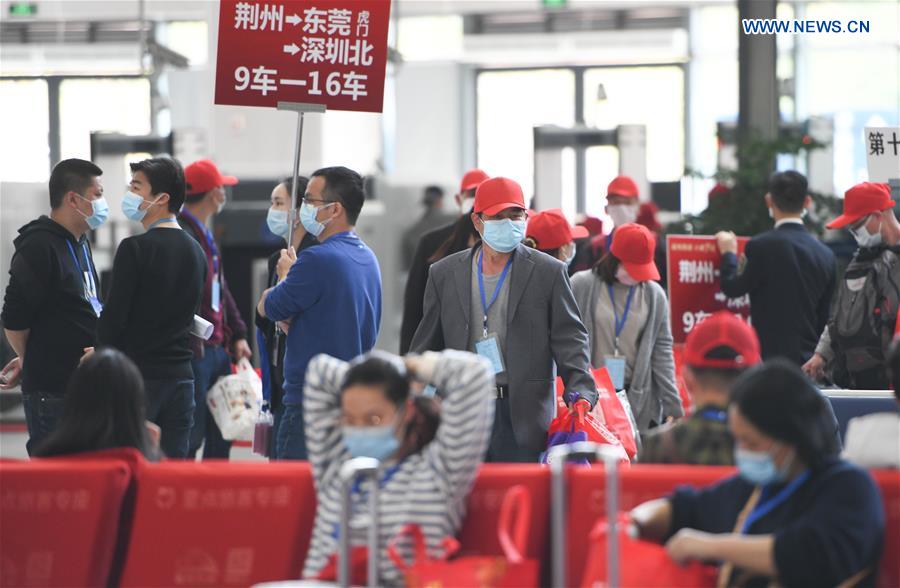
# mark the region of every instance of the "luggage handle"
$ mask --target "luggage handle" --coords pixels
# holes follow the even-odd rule
[[[512,564],[518,564],[523,562],[526,549],[532,511],[531,495],[523,485],[516,485],[508,489],[501,504],[498,523],[498,538],[505,557]],[[512,520],[515,515],[515,521]]]
[[[618,478],[618,464],[619,454],[610,447],[589,442],[580,442],[572,444],[556,446],[550,450],[549,459],[551,471],[552,531],[552,584],[554,588],[563,588],[567,587],[566,558],[567,553],[565,521],[567,502],[565,472],[565,466],[569,460],[578,459],[599,460],[603,461],[606,474],[606,506],[610,535],[607,545],[608,570],[607,585],[614,587],[619,587],[619,562],[618,523],[617,518],[619,497]]]
[[[378,542],[379,536],[378,503],[378,487],[377,480],[379,473],[380,463],[377,459],[365,457],[350,459],[342,465],[339,471],[339,475],[341,482],[342,500],[338,560],[338,584],[342,587],[347,588],[351,585],[350,536],[349,532],[352,506],[351,494],[354,482],[361,478],[368,478],[375,481],[369,496],[369,507],[371,515],[371,520],[368,531],[368,544],[367,581],[370,588],[376,587],[378,583]]]

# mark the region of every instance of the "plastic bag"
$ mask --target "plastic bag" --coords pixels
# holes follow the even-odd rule
[[[262,385],[261,378],[246,359],[242,359],[238,364],[236,373],[219,379],[208,392],[206,401],[210,411],[225,440],[252,441],[257,418],[262,402]]]
[[[261,409],[257,417],[254,429],[252,452],[263,457],[272,457],[270,454],[271,440],[274,424],[274,418],[269,409],[268,403],[263,402]]]
[[[558,406],[558,415],[551,423],[548,429],[548,450],[541,457],[541,463],[550,463],[549,457],[550,449],[555,446],[587,441],[616,448],[620,454],[619,462],[623,465],[630,465],[630,459],[620,440],[593,415],[588,412],[589,406],[585,400],[576,402],[575,410],[570,411],[561,400]]]

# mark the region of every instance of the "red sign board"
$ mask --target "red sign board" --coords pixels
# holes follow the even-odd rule
[[[279,101],[321,104],[332,110],[381,112],[383,108],[384,83],[387,59],[390,0],[220,0],[215,103],[225,105],[276,107]]]
[[[671,312],[671,322],[674,340],[676,344],[684,343],[688,333],[698,324],[715,312],[722,310],[727,310],[750,322],[750,304],[748,295],[735,299],[729,299],[721,292],[720,281],[720,256],[715,237],[709,236],[684,236],[668,235],[667,240],[667,260],[669,300]],[[743,253],[745,245],[750,240],[745,237],[738,237],[739,254]]]

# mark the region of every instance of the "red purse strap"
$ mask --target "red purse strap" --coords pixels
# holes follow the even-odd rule
[[[500,511],[498,525],[498,536],[501,547],[507,560],[511,563],[516,564],[524,561],[524,553],[526,548],[531,518],[532,509],[531,496],[527,489],[521,485],[517,485],[510,488],[505,494]]]

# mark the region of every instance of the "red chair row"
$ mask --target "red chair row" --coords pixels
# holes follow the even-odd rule
[[[259,582],[298,578],[307,550],[315,513],[315,496],[311,470],[306,463],[172,462],[149,464],[129,452],[111,452],[80,459],[37,460],[32,462],[0,462],[0,586],[249,586]],[[469,499],[466,520],[460,533],[463,555],[502,555],[496,531],[500,504],[507,489],[521,484],[531,493],[534,512],[525,557],[549,563],[550,470],[536,465],[483,465]],[[603,468],[572,468],[569,475],[567,532],[569,551],[569,579],[577,585],[586,560],[589,533],[597,519],[606,515]],[[621,472],[621,506],[624,510],[672,491],[679,483],[709,484],[734,473],[732,468],[634,466]],[[881,586],[900,586],[900,473],[895,471],[874,472],[884,500],[889,523],[880,580]]]

